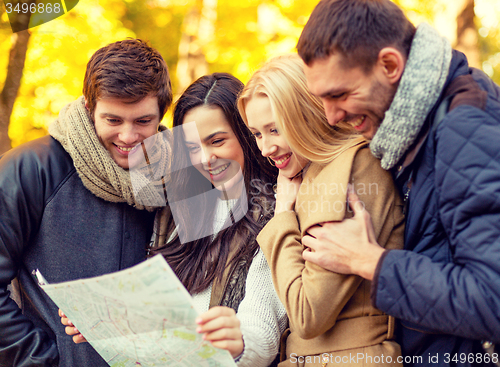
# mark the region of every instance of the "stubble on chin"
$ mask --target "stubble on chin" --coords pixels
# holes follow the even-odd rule
[[[370,91],[370,94],[374,97],[373,101],[377,108],[373,112],[376,119],[374,129],[372,139],[379,127],[383,122],[386,113],[389,109],[391,105],[395,95],[397,91],[397,85],[393,86],[386,86],[378,82],[374,82]]]

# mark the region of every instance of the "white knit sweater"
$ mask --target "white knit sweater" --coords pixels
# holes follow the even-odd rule
[[[239,367],[267,367],[274,359],[277,354],[281,335],[287,326],[287,318],[286,311],[275,291],[269,266],[260,248],[251,263],[246,280],[245,296],[238,308],[237,316],[240,321],[240,326],[244,341],[244,352],[234,360]],[[214,235],[221,229],[229,215],[229,210],[233,207],[237,200],[225,201],[218,199],[214,220]],[[206,312],[209,308],[212,286],[210,285],[207,289],[200,293],[193,295],[193,302],[196,309],[200,314]],[[174,231],[167,242],[169,242],[176,236]]]
[[[236,359],[238,367],[266,367],[272,362],[278,351],[280,337],[287,324],[287,318],[285,309],[276,294],[272,281],[270,269],[260,248],[250,267],[246,282],[245,296],[239,306],[237,316],[240,321],[244,342],[244,352]],[[201,313],[208,310],[211,296],[211,286],[204,291],[193,296],[195,307]]]

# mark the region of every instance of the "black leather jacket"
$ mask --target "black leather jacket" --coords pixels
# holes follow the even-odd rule
[[[129,267],[143,260],[145,256],[145,247],[151,237],[154,214],[135,209],[124,203],[111,203],[96,197],[84,187],[73,165],[73,161],[58,142],[51,137],[47,136],[11,150],[0,158],[0,366],[15,366],[19,367],[36,366],[108,366],[88,343],[77,345],[65,333],[57,312],[58,308],[38,286],[31,271],[38,268],[49,282],[53,283],[95,276]],[[6,288],[13,279],[13,298]]]

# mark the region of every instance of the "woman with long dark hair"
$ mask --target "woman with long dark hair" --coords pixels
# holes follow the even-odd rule
[[[201,314],[197,320],[199,332],[216,347],[230,351],[238,366],[266,367],[276,358],[281,334],[287,325],[286,312],[274,289],[270,269],[256,241],[258,233],[272,216],[275,198],[271,186],[276,181],[277,169],[264,164],[265,158],[261,155],[256,143],[250,136],[237,108],[237,98],[244,85],[229,73],[215,73],[200,78],[190,85],[177,101],[174,112],[172,173],[166,189],[168,206],[158,211],[149,256],[162,254],[178,277],[193,297],[196,308]],[[85,341],[76,337],[75,342]],[[72,336],[78,331],[70,330]]]
[[[170,208],[164,211],[157,221],[156,234],[151,253],[162,253],[176,274],[192,295],[200,312],[211,309],[200,317],[200,329],[214,346],[229,350],[240,366],[267,366],[274,358],[278,349],[279,337],[286,324],[285,311],[275,293],[268,265],[256,241],[256,236],[272,216],[274,197],[270,184],[275,182],[278,170],[263,163],[265,159],[260,153],[254,139],[251,139],[235,104],[244,84],[230,74],[215,73],[200,78],[188,87],[176,103],[174,114],[174,157],[171,184],[167,193]]]

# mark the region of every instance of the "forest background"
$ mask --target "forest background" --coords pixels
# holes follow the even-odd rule
[[[86,63],[96,50],[112,42],[129,37],[145,39],[161,53],[169,66],[175,95],[174,99],[193,81],[200,76],[212,72],[230,72],[245,83],[253,72],[266,60],[276,55],[296,51],[295,47],[301,31],[318,0],[80,0],[72,10],[57,19],[18,33],[12,33],[4,2],[0,1],[0,154],[13,147],[46,134],[48,126],[58,115],[61,108],[81,95]],[[480,68],[500,84],[500,0],[394,0],[416,26],[423,21],[431,24],[457,48],[466,53],[471,65]],[[171,127],[171,110],[162,122]]]

